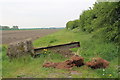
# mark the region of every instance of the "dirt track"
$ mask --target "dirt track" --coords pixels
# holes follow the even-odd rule
[[[33,40],[34,40],[38,38],[42,37],[49,34],[59,31],[59,29],[42,29],[40,30],[12,30],[2,31],[2,44],[8,44],[12,42],[19,41],[30,38]],[[0,38],[0,40],[1,40],[1,39]]]

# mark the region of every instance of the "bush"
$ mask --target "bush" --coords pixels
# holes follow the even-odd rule
[[[83,31],[89,32],[90,33],[94,32],[95,34],[93,35],[100,37],[98,38],[102,38],[106,41],[114,42],[119,44],[119,40],[120,32],[118,29],[118,28],[120,25],[120,19],[119,21],[120,15],[120,2],[97,2],[99,3],[95,3],[93,8],[90,8],[90,9],[83,12],[80,16],[79,20],[71,21],[70,21],[66,24],[66,28],[71,30],[76,29],[74,28],[81,29]]]

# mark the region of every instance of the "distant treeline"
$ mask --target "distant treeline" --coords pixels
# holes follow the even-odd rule
[[[19,30],[27,30],[40,29],[64,29],[66,27],[49,27],[47,28],[22,28]]]
[[[0,26],[0,30],[18,30],[19,29],[18,26],[14,26],[11,28],[8,26]]]
[[[0,30],[27,30],[40,29],[64,29],[66,27],[54,27],[42,28],[23,28],[19,29],[18,26],[14,26],[11,28],[8,26],[0,26]]]
[[[66,28],[69,30],[81,30],[85,32],[92,33],[94,34],[94,37],[101,38],[105,40],[106,41],[114,42],[119,43],[120,43],[120,2],[97,2],[95,3],[93,8],[89,7],[89,9],[85,11],[81,14],[79,19],[73,21],[69,21],[66,25]]]

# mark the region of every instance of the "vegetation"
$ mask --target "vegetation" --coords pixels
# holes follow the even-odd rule
[[[120,30],[118,28],[120,25],[120,2],[97,2],[95,3],[93,8],[89,8],[91,9],[85,11],[81,14],[79,19],[74,21],[70,21],[66,24],[66,28],[70,30],[76,29],[76,28],[83,31],[90,33],[94,33],[94,35],[93,36],[98,38],[99,37],[104,39],[105,41],[110,42],[114,42],[118,44],[120,44],[119,40],[120,41],[119,37],[120,35]]]
[[[8,26],[0,26],[0,30],[18,30],[19,29],[18,26],[14,26],[11,28]]]
[[[15,59],[12,61],[11,62],[7,56],[6,57],[6,52],[7,46],[3,46],[2,52],[3,68],[3,77],[25,77],[44,78],[66,78],[70,77],[75,78],[116,78],[118,77],[117,73],[118,75],[118,46],[117,46],[113,43],[106,43],[99,39],[95,39],[91,37],[94,35],[93,33],[89,34],[90,33],[85,33],[81,31],[73,30],[75,31],[69,31],[65,29],[58,32],[44,37],[34,41],[33,45],[36,47],[40,47],[53,45],[62,44],[75,41],[79,41],[81,45],[81,47],[79,48],[75,48],[71,49],[72,51],[81,56],[84,57],[85,61],[85,62],[89,61],[94,57],[101,57],[104,59],[108,60],[110,63],[109,67],[103,70],[104,69],[98,69],[94,70],[85,66],[79,67],[73,67],[72,71],[73,70],[75,70],[79,71],[79,74],[70,74],[70,70],[57,69],[51,68],[46,68],[42,67],[43,63],[49,61],[55,62],[59,62],[69,59],[64,57],[59,54],[48,51],[47,53],[41,55],[40,57],[36,58],[35,59],[29,56],[29,57],[27,56],[19,59]]]
[[[109,2],[98,2],[100,3],[95,3],[93,8],[90,8],[90,9],[83,12],[81,16],[80,14],[80,19],[73,21],[69,21],[66,25],[66,29],[64,29],[58,32],[44,37],[36,40],[32,44],[36,47],[42,47],[55,45],[67,43],[75,41],[79,41],[81,46],[80,48],[76,48],[70,49],[76,54],[81,56],[84,57],[85,62],[89,61],[94,57],[100,57],[110,62],[110,64],[108,68],[104,69],[92,69],[88,67],[84,66],[80,67],[73,67],[73,69],[71,71],[75,71],[74,70],[79,72],[79,74],[71,74],[70,72],[70,70],[59,69],[51,68],[46,68],[42,67],[43,63],[49,61],[55,62],[59,62],[69,59],[64,57],[59,54],[48,51],[47,52],[40,55],[41,56],[37,58],[33,58],[29,56],[27,56],[17,59],[15,59],[11,61],[9,59],[6,55],[7,46],[3,45],[2,48],[2,61],[3,66],[2,70],[3,70],[2,76],[6,78],[15,77],[23,77],[46,78],[118,78],[118,72],[119,74],[118,67],[118,58],[119,54],[118,53],[119,47],[118,45],[120,40],[119,39],[120,31],[118,28],[120,25],[120,2],[114,3],[116,2],[107,3]]]

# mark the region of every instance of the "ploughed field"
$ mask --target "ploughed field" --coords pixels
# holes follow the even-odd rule
[[[30,39],[34,40],[38,38],[42,37],[49,34],[59,31],[59,29],[41,29],[37,30],[6,30],[2,31],[2,44],[8,44],[13,42],[20,41],[22,40],[32,38]]]

